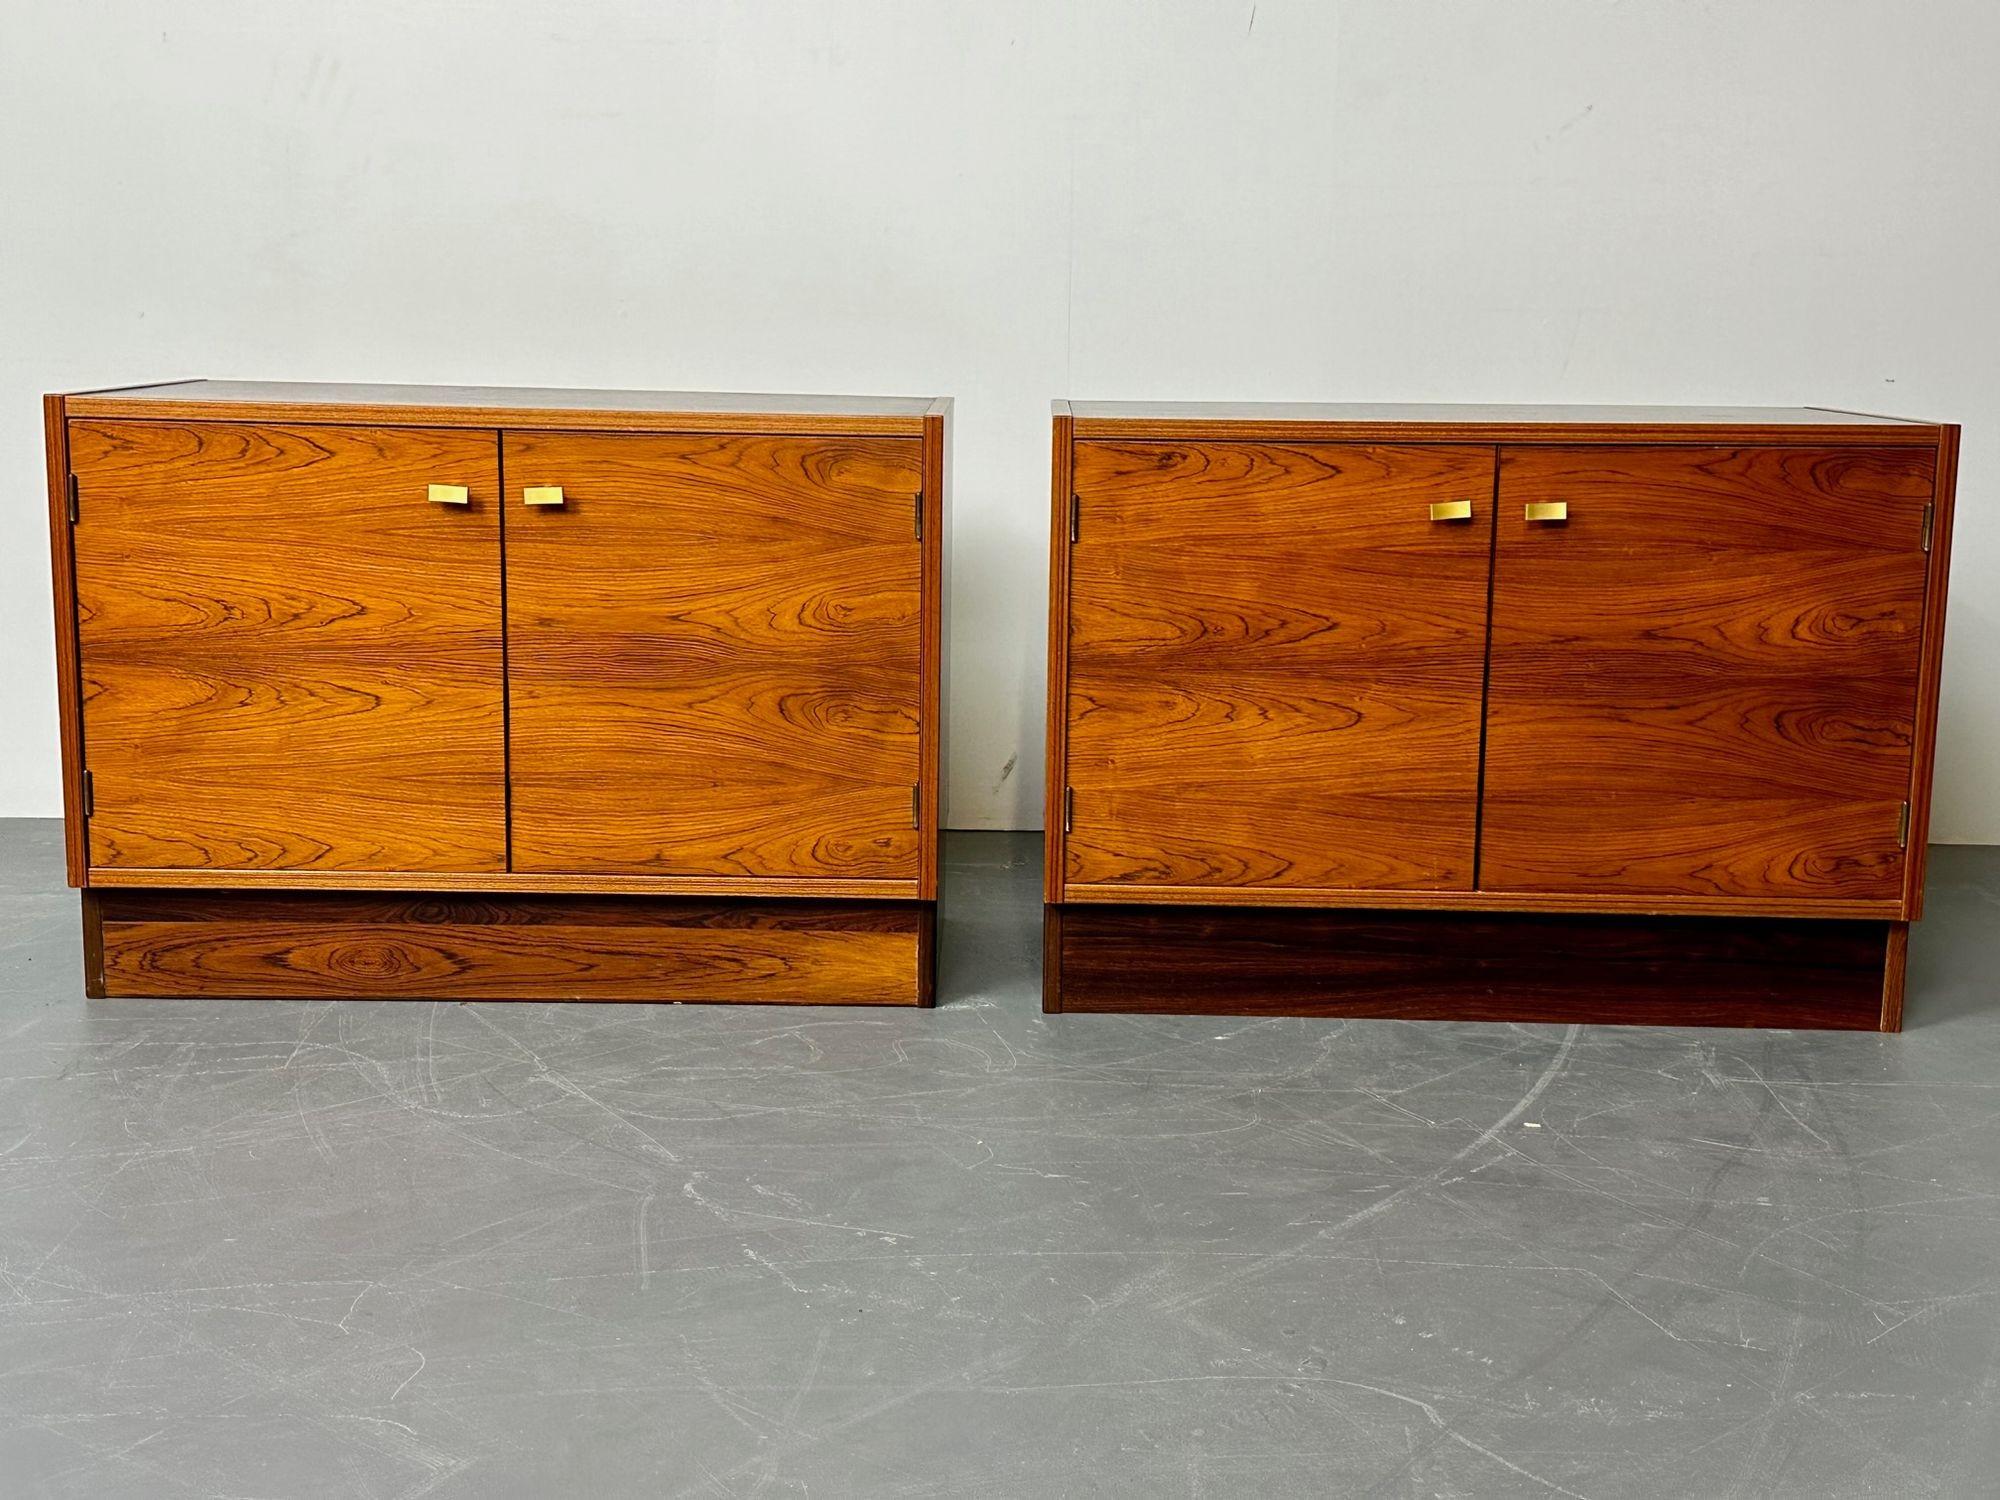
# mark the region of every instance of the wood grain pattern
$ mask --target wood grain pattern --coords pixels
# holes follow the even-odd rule
[[[938,405],[931,398],[801,394],[775,394],[244,381],[198,379],[71,395],[70,411],[75,416],[145,420],[381,425],[607,431],[873,434],[921,437],[925,416]]]
[[[395,898],[356,894],[308,895],[100,891],[104,990],[111,996],[309,998],[592,1000],[912,1005],[929,1003],[928,961],[934,908],[924,903],[714,902],[520,896]]]
[[[1062,904],[1047,903],[1044,908],[1042,957],[1042,1007],[1045,1013],[1059,1013],[1063,1010],[1062,995],[1063,916],[1066,909]]]
[[[1044,900],[1053,902],[1062,899],[1065,880],[1065,789],[1068,778],[1067,737],[1069,606],[1071,586],[1070,508],[1073,491],[1073,420],[1067,402],[1056,402],[1052,426],[1052,501],[1050,531],[1050,576],[1045,704]]]
[[[507,432],[504,459],[511,501],[523,486],[562,485],[567,503],[544,511],[511,505],[506,546],[513,867],[515,871],[902,880],[917,891],[924,831],[913,825],[912,797],[922,778],[923,545],[916,536],[915,500],[924,483],[923,443],[898,439],[715,437]]]
[[[73,419],[67,433],[81,501],[74,539],[86,759],[95,785],[88,854],[92,866],[214,871],[492,871],[504,868],[497,455],[494,435],[417,429],[130,423]],[[466,484],[474,497],[466,508],[426,503],[429,482]]]
[[[203,870],[197,880],[190,871],[170,868],[118,867],[94,869],[92,886],[108,888],[201,888],[235,890],[336,890],[426,892],[488,892],[646,894],[677,896],[809,896],[833,899],[915,899],[908,879],[804,879],[791,877],[570,874],[542,872],[492,872],[292,870]]]
[[[1127,904],[1140,900],[1152,904],[1408,910],[1434,909],[1471,912],[1610,913],[1671,916],[1752,914],[1780,917],[1813,917],[1889,920],[1902,917],[1901,901],[1895,897],[1845,900],[1813,896],[1692,895],[1590,890],[1535,892],[1472,890],[1242,887],[1069,882],[1065,889],[1067,904]]]
[[[1957,425],[1940,429],[1935,475],[1933,523],[1926,589],[1921,665],[1916,714],[1916,731],[1909,796],[1911,808],[1903,900],[1905,917],[1912,922],[1921,918],[1923,909],[1947,603],[1960,431]]]
[[[50,394],[42,401],[47,472],[58,713],[62,766],[66,870],[68,885],[79,888],[88,882],[88,835],[83,794],[82,688],[78,649],[74,555],[68,511],[70,466],[64,397]]]
[[[1479,887],[1486,892],[1580,891],[1851,900],[1899,899],[1905,870],[1896,832],[1911,776],[1925,575],[1921,516],[1932,491],[1934,449],[1727,447],[1502,449]],[[1538,525],[1521,519],[1527,502],[1567,500],[1568,524]]]
[[[1874,1029],[1883,1022],[1886,923],[1453,914],[1070,906],[1051,910],[1056,983],[1044,992],[1048,1010],[1256,1015],[1363,1016],[1417,1019]]]
[[[1491,448],[1076,443],[1073,484],[1081,502],[1080,538],[1070,548],[1066,762],[1073,801],[1064,883],[1259,888],[1451,889],[1471,887],[1494,454]],[[1473,524],[1431,522],[1431,503],[1471,500]]]
[[[1883,1033],[1901,1032],[1903,1025],[1909,924],[1905,922],[1887,923],[1884,974],[1878,1028]]]
[[[106,998],[101,909],[98,891],[86,887],[80,894],[85,998]]]
[[[949,712],[950,620],[944,602],[951,563],[950,503],[951,465],[951,401],[942,398],[925,417],[923,448],[923,532],[921,542],[922,677],[919,716],[921,746],[919,772],[921,787],[918,898],[936,901],[940,890],[944,767],[949,765]]]

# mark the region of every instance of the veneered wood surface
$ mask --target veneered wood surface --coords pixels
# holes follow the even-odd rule
[[[449,897],[93,891],[100,928],[102,992],[114,996],[600,1000],[912,1005],[928,1003],[929,930],[935,909],[921,903],[713,902],[531,896]]]
[[[1223,905],[1403,910],[1435,909],[1467,912],[1610,913],[1663,916],[1758,915],[1893,920],[1902,918],[1902,903],[1896,896],[1849,900],[1794,896],[1766,897],[1712,894],[1696,895],[1606,891],[1523,892],[1519,891],[1334,888],[1237,888],[1215,885],[1150,885],[1140,888],[1118,883],[1070,883],[1065,886],[1064,902],[1071,904],[1124,904],[1136,901],[1167,905]]]
[[[1067,906],[1048,910],[1053,982],[1044,981],[1048,1010],[1252,1015],[1363,1016],[1417,1019],[1874,1029],[1884,1025],[1885,945],[1891,923],[1812,920],[1608,917]]]
[[[203,870],[196,881],[185,869],[135,867],[99,868],[92,871],[92,885],[111,888],[180,889],[196,885],[207,890],[340,890],[410,892],[516,892],[562,894],[586,893],[676,896],[811,896],[847,899],[911,899],[914,894],[908,879],[800,879],[796,877],[688,876],[653,874],[576,874],[543,872],[465,873],[430,871],[255,870]]]
[[[1944,644],[1960,429],[1954,424],[1941,429],[1935,476],[1934,512],[1926,591],[1924,630],[1910,799],[1911,811],[1904,891],[1904,915],[1912,922],[1922,917],[1934,776],[1935,749]]]
[[[290,427],[71,420],[67,435],[81,502],[74,538],[85,760],[95,780],[88,855],[92,866],[207,871],[499,871],[505,864],[497,443],[493,434],[408,428]],[[469,506],[428,504],[429,483],[467,485]]]
[[[383,424],[561,429],[633,429],[690,432],[848,432],[921,437],[925,415],[939,410],[939,400],[917,397],[325,383],[194,379],[71,395],[71,415],[144,419]]]
[[[80,893],[84,982],[85,996],[93,999],[106,997],[102,937],[101,905],[98,891],[85,887]]]
[[[1887,1033],[1902,1031],[1906,988],[1906,976],[1909,924],[1904,922],[1887,923],[1885,950],[1885,966],[1878,1030]]]
[[[923,525],[921,545],[921,613],[922,617],[919,780],[921,788],[918,898],[935,901],[939,895],[943,809],[943,767],[949,764],[949,715],[950,617],[945,605],[946,581],[950,575],[950,523],[951,445],[950,401],[941,401],[925,418],[923,446]]]
[[[63,397],[52,394],[44,398],[43,408],[51,548],[51,570],[59,728],[62,763],[66,875],[70,886],[83,886],[88,880],[88,839],[83,797],[82,693],[78,655],[74,560],[68,510],[69,481],[68,430]]]
[[[1838,900],[1899,900],[1904,872],[1897,825],[1911,777],[1926,566],[1920,535],[1935,462],[1934,449],[1720,447],[1502,450],[1479,886],[1483,892],[1644,893]],[[1525,522],[1527,502],[1567,501],[1566,525]]]
[[[1494,456],[1491,448],[1076,443],[1072,483],[1081,503],[1079,539],[1069,548],[1066,762],[1074,816],[1065,843],[1065,883],[1255,889],[1468,889],[1472,883]],[[1471,523],[1432,522],[1430,504],[1464,499],[1474,506]]]
[[[1063,918],[1067,906],[1048,902],[1044,907],[1041,986],[1042,1006],[1045,1013],[1059,1013],[1063,1010],[1062,997]],[[86,929],[90,923],[86,913]]]
[[[922,554],[913,508],[925,479],[921,441],[846,437],[708,437],[510,432],[505,435],[512,851],[515,871],[905,881],[916,895],[924,834],[911,814],[921,771]],[[518,503],[523,486],[561,485],[565,505],[534,509]]]
[[[1045,901],[1062,899],[1066,861],[1064,823],[1067,752],[1068,654],[1071,543],[1070,539],[1073,455],[1073,421],[1066,402],[1057,402],[1053,418],[1052,438],[1049,600],[1046,651],[1043,889]]]

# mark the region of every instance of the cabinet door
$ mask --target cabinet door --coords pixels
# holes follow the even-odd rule
[[[513,868],[520,871],[915,881],[920,853],[913,798],[919,774],[922,597],[915,500],[923,485],[920,441],[853,437],[679,436],[511,432],[505,435]],[[525,504],[526,489],[561,489],[561,504]]]
[[[83,747],[95,804],[88,823],[92,867],[200,872],[485,872],[505,868],[497,444],[494,434],[390,428],[75,421],[68,436],[79,501],[74,541],[83,699]],[[466,504],[431,503],[431,484],[464,487]]]
[[[1480,886],[1485,890],[1888,901],[1901,892],[1900,822],[1910,782],[1926,566],[1923,535],[1935,460],[1930,450],[1763,448],[1517,449],[1502,452]],[[1560,523],[1526,519],[1535,504],[1567,506]]]
[[[1214,888],[1217,900],[1275,891],[1468,889],[1472,882],[1494,461],[1492,447],[1081,442],[1074,446],[1075,538],[1072,544],[1066,738],[1071,817],[1064,862],[1068,884]]]

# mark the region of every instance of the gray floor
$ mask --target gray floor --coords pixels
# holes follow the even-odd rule
[[[943,1008],[933,1014],[644,1007],[83,1002],[74,895],[62,890],[57,826],[16,822],[0,830],[0,1493],[12,1496],[690,1496],[1043,1497],[1980,1495],[2000,1492],[2000,851],[1937,850],[1929,916],[1912,945],[1908,1032],[1901,1037],[1473,1025],[1040,1016],[1035,840],[963,835],[950,848]]]

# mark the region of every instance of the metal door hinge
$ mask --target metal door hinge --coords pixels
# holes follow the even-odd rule
[[[1932,551],[1935,514],[1935,502],[1927,502],[1923,513],[1922,528],[1922,550],[1927,553]]]
[[[912,784],[911,825],[914,828],[921,828],[921,784]]]
[[[1070,542],[1075,543],[1080,539],[1080,497],[1073,494],[1070,501],[1069,522]]]
[[[72,473],[67,476],[67,512],[68,520],[73,526],[79,519],[80,507],[78,478]]]
[[[81,784],[82,815],[87,818],[94,814],[94,780],[93,773],[87,769],[82,773]]]
[[[1911,813],[1909,801],[1902,802],[1899,819],[1897,842],[1899,848],[1907,848],[1909,834]]]
[[[919,491],[914,498],[914,526],[915,538],[919,540],[923,539],[924,497],[923,492]]]
[[[1073,787],[1066,786],[1064,790],[1063,805],[1062,828],[1065,833],[1071,832],[1073,828],[1074,814],[1074,791]]]

